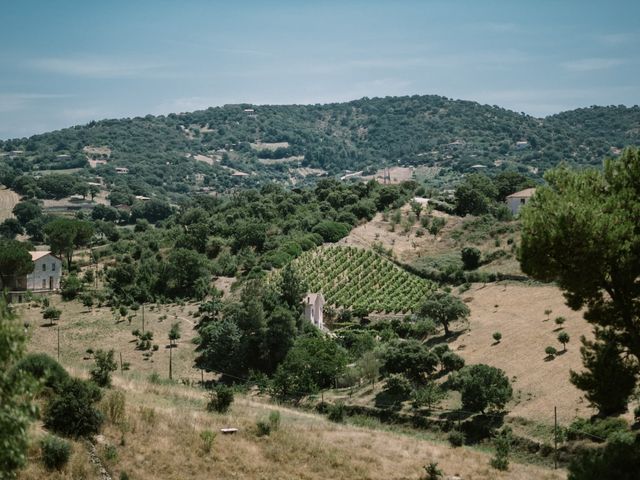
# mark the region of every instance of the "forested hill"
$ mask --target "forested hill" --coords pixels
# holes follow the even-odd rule
[[[604,157],[627,145],[640,143],[640,107],[614,106],[579,109],[540,119],[494,106],[436,96],[413,96],[407,97],[366,98],[346,103],[273,106],[229,105],[188,113],[100,121],[21,139],[0,141],[5,175],[15,175],[31,171],[82,168],[89,174],[88,160],[92,160],[95,174],[114,182],[116,167],[129,167],[130,175],[124,182],[139,193],[161,190],[171,193],[187,193],[198,183],[219,190],[242,185],[251,186],[269,179],[300,183],[307,176],[321,174],[337,175],[349,170],[371,173],[387,165],[440,165],[464,172],[481,165],[489,169],[514,167],[535,175],[563,160],[576,164],[599,164]]]

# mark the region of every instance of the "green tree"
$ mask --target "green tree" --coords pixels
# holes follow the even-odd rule
[[[277,366],[285,357],[294,342],[296,335],[296,323],[294,315],[290,310],[281,306],[277,306],[267,320],[266,339],[266,345],[268,353],[269,370],[274,371]]]
[[[430,319],[442,325],[445,331],[445,336],[450,334],[449,326],[452,322],[467,318],[470,313],[469,309],[460,299],[445,292],[435,292],[428,296],[419,307],[419,317]]]
[[[181,338],[180,323],[175,321],[172,325],[168,334],[168,338],[170,342],[169,348],[170,350],[169,373],[169,379],[172,380],[172,373],[173,369],[172,362],[172,350],[176,344],[177,340]]]
[[[63,385],[61,391],[52,398],[46,406],[43,419],[45,427],[59,434],[75,437],[82,437],[98,433],[103,421],[103,415],[95,408],[95,403],[101,399],[101,390],[94,383],[72,378]]]
[[[541,281],[556,281],[563,291],[568,304],[574,310],[585,308],[585,319],[593,325],[597,339],[614,345],[610,350],[603,347],[602,351],[613,357],[613,353],[629,358],[630,363],[637,364],[640,360],[640,285],[637,280],[640,276],[640,223],[638,219],[640,208],[640,154],[637,149],[629,148],[618,159],[605,161],[604,171],[586,170],[575,172],[563,166],[544,175],[549,186],[539,188],[522,215],[523,225],[520,260],[524,272]]]
[[[503,409],[506,404],[512,397],[513,391],[508,378],[502,370],[494,367],[483,364],[469,366],[464,368],[460,371],[451,375],[450,380],[453,389],[460,391],[463,409],[473,412],[480,412],[484,413],[487,408],[496,409]]]
[[[100,387],[111,387],[111,372],[117,370],[117,365],[114,359],[114,349],[106,351],[99,349],[94,352],[95,365],[90,372],[91,379]]]
[[[460,215],[472,214],[473,215],[480,215],[488,213],[493,201],[498,197],[498,190],[491,179],[485,175],[481,174],[468,174],[457,188],[455,192],[455,198],[456,212]]]
[[[26,200],[22,201],[15,205],[12,211],[22,226],[26,226],[29,222],[42,216],[42,210],[39,203],[34,200]]]
[[[223,320],[207,322],[197,329],[200,336],[200,342],[197,348],[199,355],[196,359],[196,366],[207,371],[231,373],[243,373],[243,359],[241,358],[242,332],[236,323],[230,319],[221,319]]]
[[[481,252],[477,248],[473,247],[464,247],[461,251],[461,256],[463,264],[465,270],[474,270],[478,268],[480,264]]]
[[[32,272],[34,267],[29,251],[25,245],[15,240],[6,240],[0,239],[0,283],[2,288],[13,288],[16,278],[22,276],[26,275]]]
[[[52,306],[48,306],[50,307],[46,307],[42,313],[43,315],[43,319],[48,320],[50,320],[50,325],[52,325],[59,320],[62,312],[58,309]]]
[[[3,221],[0,225],[0,236],[9,239],[15,239],[15,237],[24,233],[24,230],[20,223],[14,218],[8,218]]]
[[[15,477],[16,472],[25,465],[27,457],[28,439],[28,426],[36,414],[36,408],[33,402],[33,396],[35,388],[32,377],[25,370],[13,369],[23,356],[26,348],[26,337],[23,326],[19,325],[4,299],[0,297],[0,450],[0,480],[10,479]]]
[[[599,480],[603,479],[620,480],[637,480],[640,469],[640,442],[636,435],[624,432],[616,434],[609,440],[604,448],[594,450],[586,448],[570,462],[568,480]]]
[[[563,331],[559,333],[557,338],[559,342],[563,345],[563,351],[566,351],[566,344],[570,342],[570,337],[568,333],[564,331]]]
[[[59,255],[63,255],[67,261],[67,267],[70,268],[72,260],[74,249],[88,244],[92,237],[94,232],[93,225],[89,222],[81,220],[65,218],[57,218],[45,225],[44,230],[46,239],[54,253]]]
[[[430,411],[441,403],[446,397],[446,391],[437,383],[433,381],[428,381],[425,385],[415,390],[412,395],[414,408],[419,408],[426,407],[428,411]]]

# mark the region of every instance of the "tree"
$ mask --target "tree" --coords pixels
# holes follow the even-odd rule
[[[29,252],[25,245],[15,240],[4,240],[0,239],[0,283],[2,288],[13,288],[14,284],[16,278],[26,275],[32,272],[34,268],[34,264],[32,260]]]
[[[274,371],[284,358],[293,344],[297,333],[295,318],[291,311],[281,306],[276,306],[267,321],[266,340],[266,344],[268,355],[269,371]]]
[[[593,450],[587,448],[570,462],[568,480],[598,480],[602,479],[623,480],[635,480],[640,470],[640,439],[635,435],[626,432],[616,434],[609,440],[604,448]]]
[[[100,188],[96,185],[89,185],[89,194],[91,198],[91,201],[93,201],[96,195],[100,192]]]
[[[474,270],[478,268],[480,264],[481,252],[477,248],[473,247],[464,247],[461,251],[461,256],[463,264],[465,270]]]
[[[500,343],[502,336],[501,332],[494,332],[492,336],[494,340],[496,343]]]
[[[15,237],[24,233],[24,230],[20,223],[14,218],[9,218],[4,220],[4,222],[0,223],[0,236],[9,239],[15,239]]]
[[[111,372],[117,370],[117,365],[114,359],[114,349],[106,351],[99,349],[94,352],[95,365],[90,372],[91,379],[100,387],[111,387]]]
[[[417,219],[419,220],[423,209],[423,205],[416,201],[414,200],[410,202],[410,207],[414,214],[415,214]]]
[[[43,314],[43,319],[48,320],[46,319],[50,320],[50,325],[52,325],[59,320],[62,312],[58,309],[52,306],[50,306],[45,308],[42,314]]]
[[[479,364],[470,366],[464,368],[460,371],[451,375],[450,379],[453,389],[460,391],[463,409],[473,412],[480,412],[484,413],[487,408],[496,409],[503,409],[506,404],[512,397],[513,391],[508,378],[502,370],[485,364]]]
[[[15,205],[12,211],[22,226],[26,226],[29,222],[42,216],[42,210],[38,202],[34,200],[25,200],[27,201],[22,201]]]
[[[174,322],[171,327],[168,336],[170,343],[169,347],[170,351],[169,372],[169,379],[172,380],[172,351],[175,345],[177,340],[181,338],[180,326],[179,322]]]
[[[320,337],[299,337],[287,354],[283,362],[279,365],[273,378],[272,387],[272,393],[277,397],[283,399],[298,399],[308,394],[315,393],[320,389],[330,387],[344,370],[347,362],[347,353],[331,339]]]
[[[95,403],[101,399],[101,391],[94,383],[72,378],[65,383],[60,392],[53,397],[46,406],[43,419],[45,427],[59,434],[75,437],[82,437],[97,434],[103,421],[103,415],[95,408]]]
[[[0,479],[5,479],[13,478],[16,472],[26,464],[28,443],[28,428],[30,423],[36,415],[36,408],[33,402],[33,395],[36,388],[32,378],[27,371],[15,367],[24,354],[27,340],[23,326],[19,325],[4,299],[0,296],[0,442],[2,446],[0,450]]]
[[[628,401],[634,390],[636,383],[637,367],[627,358],[623,358],[620,345],[609,339],[603,338],[592,341],[581,339],[583,345],[580,350],[585,371],[579,373],[570,371],[570,381],[578,388],[585,392],[585,396],[592,406],[597,407],[601,415],[605,416],[619,413],[626,410]]]
[[[425,385],[417,389],[413,393],[413,404],[414,408],[419,408],[426,406],[427,410],[430,411],[439,405],[441,401],[445,399],[447,395],[445,390],[437,383],[433,381],[428,381]]]
[[[241,349],[242,333],[237,324],[228,318],[217,321],[208,322],[197,329],[201,339],[197,349],[199,355],[196,359],[196,366],[209,372],[242,373],[243,363],[241,356]]]
[[[405,374],[408,378],[417,383],[421,383],[425,381],[425,376],[431,375],[436,369],[440,361],[438,357],[434,352],[430,351],[426,345],[419,341],[411,339],[406,341],[397,340],[390,342],[384,353],[384,370],[388,373],[400,373]]]
[[[449,326],[451,322],[467,318],[470,312],[469,308],[459,299],[445,292],[435,292],[426,298],[419,308],[419,316],[425,318],[431,319],[443,326],[445,331],[445,335],[450,335]]]
[[[563,345],[563,351],[566,351],[566,344],[570,342],[570,337],[568,333],[564,331],[563,331],[559,333],[557,338],[559,342]]]
[[[74,249],[83,246],[87,245],[94,233],[93,225],[89,222],[80,220],[65,218],[57,218],[45,225],[44,230],[46,239],[54,253],[65,257],[67,261],[67,267],[70,268]]]
[[[455,198],[456,212],[460,215],[472,214],[473,215],[481,215],[489,212],[490,207],[492,203],[498,196],[498,191],[490,178],[482,174],[468,174],[457,188],[455,192]]]
[[[278,288],[280,296],[286,305],[291,309],[300,311],[303,298],[307,291],[307,286],[303,278],[298,273],[292,263],[288,263],[282,270],[278,282]]]
[[[504,471],[508,470],[509,462],[509,456],[511,448],[512,438],[511,430],[509,427],[505,427],[500,433],[498,433],[494,439],[495,450],[495,456],[491,459],[490,463],[493,468]]]
[[[630,363],[638,363],[640,358],[640,284],[637,280],[640,276],[640,223],[637,218],[640,207],[640,154],[637,149],[629,148],[618,159],[605,161],[604,171],[590,170],[574,172],[563,166],[544,175],[549,186],[539,188],[522,215],[523,226],[520,259],[523,271],[534,278],[544,281],[556,281],[563,291],[568,304],[574,311],[586,307],[585,319],[594,325],[596,337],[613,346],[600,348],[611,360],[620,356],[630,356]],[[599,375],[592,375],[595,381],[605,380]],[[594,387],[590,381],[582,386]]]

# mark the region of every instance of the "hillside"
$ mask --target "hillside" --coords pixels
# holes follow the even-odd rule
[[[384,166],[442,166],[462,173],[473,168],[501,169],[509,165],[535,176],[562,160],[578,165],[598,165],[604,156],[615,154],[621,147],[640,142],[640,107],[595,107],[577,110],[539,119],[494,106],[436,96],[416,96],[406,97],[365,98],[351,102],[320,105],[229,105],[188,113],[95,121],[88,124],[30,137],[0,142],[4,166],[3,182],[21,172],[82,168],[78,175],[99,175],[109,183],[125,186],[137,195],[161,194],[177,197],[194,190],[224,190],[237,186],[254,186],[267,179],[297,184],[324,174],[335,175],[350,171],[362,171],[362,175],[373,174]],[[116,166],[129,168],[128,174],[116,174]]]

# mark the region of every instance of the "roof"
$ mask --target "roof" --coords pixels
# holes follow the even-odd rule
[[[51,255],[55,257],[56,256],[52,255],[51,251],[32,251],[28,253],[30,253],[32,261],[36,261],[48,255]]]
[[[507,196],[506,198],[528,198],[532,197],[536,190],[535,188],[529,188],[518,192],[516,192],[512,194]]]
[[[319,296],[323,299],[322,294],[323,293],[309,293],[304,297],[303,302],[303,303],[308,304],[315,304]]]

